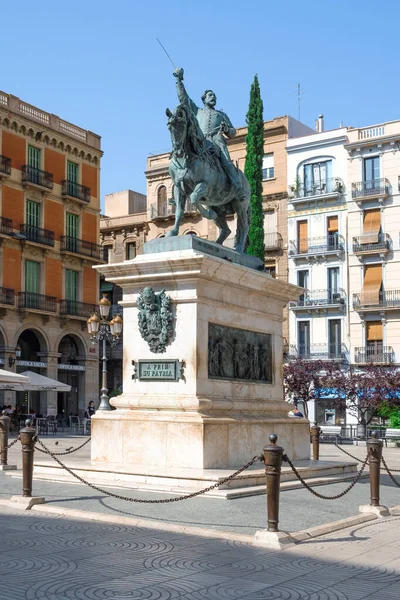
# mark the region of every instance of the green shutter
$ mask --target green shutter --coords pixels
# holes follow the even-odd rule
[[[40,292],[40,263],[32,261],[26,260],[25,263],[25,291],[30,293],[39,294]]]
[[[74,214],[67,213],[66,216],[66,233],[67,237],[73,238],[77,238],[78,236],[78,216]]]
[[[67,162],[67,180],[70,182],[74,183],[78,183],[78,164],[68,161]]]
[[[27,200],[26,207],[26,224],[33,227],[40,227],[40,203],[29,200]]]
[[[28,165],[33,168],[36,169],[40,169],[40,149],[30,146],[28,146]]]
[[[78,272],[76,271],[67,269],[65,272],[65,294],[66,300],[74,301],[78,301]]]

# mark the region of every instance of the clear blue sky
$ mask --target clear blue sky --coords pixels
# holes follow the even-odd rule
[[[301,120],[312,127],[319,112],[324,113],[326,128],[336,128],[342,120],[345,125],[362,126],[400,118],[399,34],[400,4],[397,0],[302,0],[249,0],[207,0],[194,2],[190,0],[107,0],[70,0],[66,3],[50,0],[5,2],[0,2],[2,30],[1,38],[0,89],[101,135],[104,154],[102,165],[102,195],[127,188],[145,192],[146,157],[149,153],[168,150],[170,146],[165,114],[166,107],[174,108],[177,103],[171,65],[156,41],[159,37],[177,65],[185,68],[185,82],[190,95],[201,104],[200,97],[205,88],[212,87],[217,93],[219,107],[224,109],[236,126],[244,125],[252,79],[258,72],[263,99],[265,120],[287,114],[297,117],[296,84],[300,82],[303,90]]]

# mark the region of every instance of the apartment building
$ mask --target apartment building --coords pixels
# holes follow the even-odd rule
[[[345,148],[348,155],[348,186],[349,283],[352,295],[350,310],[351,361],[360,366],[372,361],[376,364],[395,365],[400,362],[400,251],[399,243],[400,227],[400,120],[356,129],[350,128]]]
[[[0,309],[2,317],[0,324],[0,365],[21,372],[29,369],[71,385],[71,393],[61,394],[51,391],[31,392],[31,407],[39,414],[82,414],[90,399],[98,402],[98,351],[90,343],[86,330],[86,321],[98,300],[98,276],[92,266],[102,261],[98,241],[100,202],[100,163],[102,154],[99,136],[61,119],[4,92],[0,92]],[[1,402],[26,409],[26,398],[23,392],[3,391]]]

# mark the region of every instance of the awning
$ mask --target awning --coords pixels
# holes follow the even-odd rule
[[[71,390],[71,386],[31,371],[26,371],[20,374],[24,376],[29,380],[26,382],[24,382],[22,386],[24,390],[29,391],[54,391],[67,392]]]
[[[380,295],[380,291],[382,284],[382,264],[372,264],[366,266],[365,270],[363,286],[361,293],[361,301],[363,305],[379,306]]]
[[[381,225],[381,213],[380,209],[373,209],[364,212],[363,227],[363,235],[361,238],[361,244],[373,244],[379,242],[379,236]]]
[[[29,379],[23,375],[1,369],[0,370],[0,390],[11,390],[20,391],[24,389],[21,384],[29,382]]]

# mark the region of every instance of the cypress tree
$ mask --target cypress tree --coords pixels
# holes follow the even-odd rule
[[[264,219],[262,205],[262,164],[264,152],[263,104],[261,97],[258,76],[255,75],[254,80],[251,86],[249,106],[248,112],[246,116],[246,120],[248,127],[248,132],[246,138],[246,151],[245,174],[249,182],[251,191],[251,197],[250,201],[251,209],[251,214],[248,246],[246,252],[261,259],[264,263]]]

